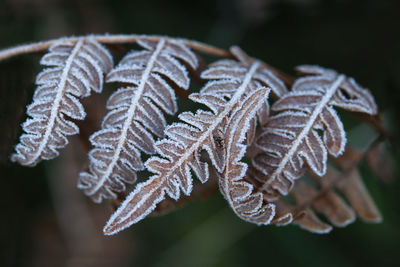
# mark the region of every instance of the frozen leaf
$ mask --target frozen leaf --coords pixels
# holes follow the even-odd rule
[[[252,184],[243,179],[248,166],[244,163],[240,161],[244,156],[247,146],[243,143],[246,132],[250,129],[255,113],[260,107],[262,99],[253,98],[248,99],[249,103],[245,103],[234,112],[228,123],[225,135],[225,156],[226,162],[224,171],[220,174],[219,182],[220,190],[236,214],[244,220],[261,225],[269,224],[275,215],[275,205],[269,203],[265,204],[263,198],[263,193],[258,191]]]
[[[304,172],[307,165],[318,176],[323,176],[326,171],[326,165],[328,153],[335,157],[341,155],[345,148],[346,140],[343,125],[332,106],[339,106],[353,111],[364,112],[370,114],[375,114],[377,109],[372,97],[368,91],[358,86],[353,80],[333,71],[314,66],[301,66],[297,69],[304,73],[313,75],[300,78],[293,84],[292,91],[286,94],[272,105],[271,109],[276,112],[266,123],[260,135],[255,142],[256,146],[261,152],[254,156],[252,162],[255,167],[265,175],[262,190],[269,190],[274,189],[285,195],[290,191],[293,186],[294,180],[298,179]]]
[[[107,76],[107,82],[113,82],[128,83],[128,87],[120,88],[109,97],[107,104],[109,112],[105,117],[102,124],[102,129],[94,133],[89,139],[94,147],[89,153],[90,164],[88,172],[81,172],[78,187],[84,190],[86,195],[90,196],[95,202],[100,202],[105,198],[116,198],[118,192],[125,192],[125,183],[132,184],[136,179],[136,171],[141,170],[145,167],[140,157],[141,152],[152,155],[155,151],[153,134],[162,138],[166,124],[163,112],[173,115],[177,110],[174,90],[167,81],[168,79],[180,87],[188,89],[190,81],[186,68],[180,61],[195,69],[197,65],[196,56],[185,46],[177,41],[160,39],[157,43],[143,39],[137,42],[146,50],[130,52],[121,61]]]
[[[103,75],[109,72],[113,65],[112,57],[106,49],[95,40],[88,38],[79,40],[75,43],[61,39],[49,48],[49,52],[41,58],[41,64],[52,67],[42,71],[37,77],[36,82],[38,86],[33,97],[33,103],[27,107],[27,114],[31,117],[21,126],[25,132],[20,138],[20,143],[15,147],[16,153],[12,155],[11,160],[16,161],[23,165],[33,166],[43,159],[51,159],[58,156],[58,150],[66,146],[68,142],[66,136],[77,134],[79,130],[75,123],[71,122],[68,118],[83,120],[86,114],[79,99],[90,95],[91,90],[101,92],[103,85]]]

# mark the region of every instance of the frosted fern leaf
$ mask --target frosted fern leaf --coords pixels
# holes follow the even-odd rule
[[[15,147],[16,153],[11,156],[11,161],[16,161],[23,165],[33,166],[43,159],[52,159],[59,155],[58,149],[65,147],[68,142],[66,136],[77,134],[79,130],[75,123],[71,122],[68,118],[79,120],[83,120],[86,114],[78,98],[89,97],[91,90],[101,92],[103,85],[103,75],[111,70],[113,63],[112,57],[106,49],[96,41],[89,38],[78,40],[75,44],[61,39],[49,48],[49,52],[41,58],[41,64],[52,67],[44,70],[37,76],[36,82],[38,86],[33,96],[33,103],[27,107],[27,113],[30,117],[23,123],[22,127],[25,132],[20,138],[20,143]]]
[[[301,73],[313,75],[300,78],[293,84],[292,91],[282,97],[271,107],[272,111],[279,112],[269,119],[261,134],[256,141],[256,147],[263,151],[254,157],[252,162],[255,167],[265,175],[262,189],[268,191],[278,190],[282,194],[286,195],[292,187],[294,180],[299,178],[304,172],[305,163],[315,174],[322,176],[326,173],[327,153],[336,157],[343,153],[346,143],[345,134],[342,123],[332,106],[338,106],[353,111],[362,112],[373,115],[377,113],[377,108],[373,98],[367,90],[362,88],[352,79],[338,74],[334,71],[315,66],[301,66],[297,68]]]
[[[261,225],[269,224],[274,217],[275,213],[275,205],[270,203],[264,204],[263,197],[263,193],[258,191],[252,184],[243,179],[246,173],[248,165],[240,161],[243,157],[246,151],[247,146],[243,143],[246,132],[251,128],[250,119],[254,117],[255,113],[260,108],[261,101],[256,99],[249,98],[247,101],[252,101],[248,104],[245,102],[242,107],[238,108],[233,114],[229,121],[225,134],[225,154],[226,164],[223,172],[218,174],[220,190],[236,214],[244,220]]]
[[[156,143],[156,151],[165,158],[152,157],[145,164],[146,168],[156,174],[137,186],[135,190],[128,196],[115,213],[111,217],[104,229],[105,234],[113,234],[141,220],[155,209],[156,205],[164,199],[166,194],[175,199],[180,198],[180,189],[186,195],[190,195],[192,188],[192,177],[190,172],[191,168],[202,183],[207,182],[209,175],[208,164],[199,160],[199,152],[203,150],[207,151],[212,163],[218,171],[222,172],[225,165],[224,150],[220,148],[223,144],[222,135],[228,120],[235,108],[241,105],[246,96],[253,93],[262,88],[261,83],[256,78],[259,70],[263,68],[261,62],[255,61],[250,64],[246,64],[232,60],[219,60],[202,73],[201,77],[205,79],[213,79],[204,86],[198,94],[191,94],[190,97],[193,101],[207,105],[213,112],[207,112],[199,109],[196,114],[188,112],[181,113],[178,118],[187,123],[176,123],[166,128],[165,133],[168,137]],[[267,96],[262,99],[267,102]]]
[[[188,89],[190,81],[186,68],[181,62],[188,65],[193,69],[197,68],[197,58],[189,49],[180,42],[171,40],[161,39],[157,42],[142,39],[137,42],[146,50],[132,52],[125,56],[118,65],[107,75],[107,82],[119,82],[128,84],[128,86],[121,88],[112,94],[108,100],[107,105],[109,111],[102,123],[102,129],[92,135],[90,141],[94,147],[89,154],[90,163],[88,172],[81,172],[78,187],[81,189],[97,203],[101,202],[103,198],[116,198],[116,193],[125,191],[125,183],[133,184],[136,179],[136,171],[144,169],[143,163],[140,156],[141,151],[150,154],[154,153],[154,135],[162,137],[166,123],[163,113],[172,114],[177,110],[174,91],[166,80],[166,77],[181,88]]]

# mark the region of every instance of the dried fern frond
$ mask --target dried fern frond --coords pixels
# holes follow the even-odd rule
[[[143,39],[137,42],[146,50],[132,52],[125,56],[121,61],[107,76],[107,82],[115,82],[128,83],[128,87],[121,88],[112,94],[108,100],[107,107],[110,111],[105,117],[102,124],[102,129],[92,135],[90,141],[94,147],[89,153],[90,164],[88,172],[81,172],[78,187],[84,190],[86,195],[90,196],[97,203],[101,202],[103,198],[116,198],[116,193],[125,191],[125,183],[134,183],[136,179],[136,172],[144,167],[140,157],[141,150],[148,154],[154,154],[154,142],[153,135],[162,137],[166,123],[163,113],[174,114],[177,109],[174,91],[165,79],[168,79],[183,89],[188,89],[190,81],[186,68],[178,59],[195,70],[198,64],[196,56],[181,42],[162,39],[156,42]]]
[[[362,157],[382,153],[377,150],[368,153],[351,154],[351,148],[345,151],[346,139],[342,123],[334,110],[334,106],[370,115],[377,114],[377,107],[371,94],[356,83],[353,79],[324,68],[306,65],[296,68],[303,77],[294,80],[260,61],[247,55],[237,47],[231,47],[230,52],[194,41],[160,36],[132,35],[92,35],[88,36],[65,38],[0,50],[0,61],[21,54],[49,50],[40,63],[50,67],[39,74],[36,82],[38,86],[27,112],[30,117],[23,125],[24,132],[11,159],[24,165],[33,166],[41,160],[54,158],[68,142],[66,137],[80,131],[72,120],[82,120],[86,114],[79,99],[88,96],[92,90],[98,92],[102,91],[104,74],[107,82],[117,82],[124,85],[108,97],[107,105],[108,113],[103,120],[101,129],[90,137],[93,147],[89,154],[88,168],[80,174],[78,186],[97,203],[105,199],[121,198],[128,184],[136,182],[136,172],[145,169],[154,173],[148,180],[137,185],[108,221],[103,231],[107,235],[114,234],[141,220],[152,212],[161,213],[179,206],[193,197],[217,190],[217,177],[220,190],[235,213],[244,220],[261,225],[271,224],[284,225],[292,223],[314,232],[322,233],[329,232],[333,225],[342,227],[354,221],[357,215],[367,222],[379,222],[381,217],[365,187],[356,168]],[[173,88],[188,89],[192,76],[197,78],[198,61],[195,51],[225,58],[206,66],[200,76],[206,83],[200,91],[189,96],[192,101],[205,105],[212,111],[183,112],[178,115],[180,122],[166,126],[166,115],[177,113],[177,105]],[[116,44],[135,43],[145,49],[127,54],[114,69],[111,54],[100,44]],[[383,135],[390,136],[383,127],[378,116],[365,120]],[[193,189],[192,171],[203,184],[212,176],[213,183],[209,183],[196,193]],[[251,167],[241,161],[247,149],[247,157],[252,161]],[[328,154],[332,156],[332,161],[341,171],[327,165]],[[270,109],[268,98],[270,93],[277,100]],[[294,181],[307,172],[311,180]],[[91,133],[90,127],[81,125],[81,133]],[[159,153],[143,163],[141,156]],[[328,224],[319,218],[320,214],[326,217]],[[290,93],[286,85],[293,84]],[[260,126],[256,136],[257,120]]]
[[[149,214],[164,197],[166,193],[173,199],[179,199],[181,189],[185,195],[189,195],[192,189],[192,178],[189,170],[192,169],[203,183],[207,181],[209,174],[208,165],[199,159],[199,152],[203,149],[207,151],[213,164],[217,170],[221,172],[225,166],[224,151],[218,147],[223,145],[219,139],[224,132],[224,127],[235,108],[241,104],[245,97],[259,90],[262,86],[255,78],[263,68],[261,62],[255,61],[251,64],[230,60],[219,60],[202,73],[201,77],[205,79],[213,79],[202,88],[199,94],[193,94],[189,96],[193,101],[205,104],[211,109],[212,113],[199,110],[195,115],[189,112],[184,112],[179,115],[180,119],[188,124],[179,123],[166,127],[165,134],[169,137],[156,143],[156,149],[159,154],[167,159],[152,157],[145,164],[148,170],[157,173],[145,182],[138,185],[134,191],[126,199],[111,217],[104,229],[105,234],[113,234],[139,221]],[[266,101],[268,97],[264,97],[262,101]]]
[[[314,66],[301,66],[297,68],[302,74],[311,74],[313,75],[300,78],[293,84],[292,91],[285,95],[270,108],[276,112],[267,122],[260,136],[255,140],[255,145],[261,152],[252,159],[253,165],[265,175],[261,190],[271,191],[276,190],[285,195],[290,191],[293,186],[294,180],[299,178],[304,173],[306,164],[314,173],[320,176],[324,175],[326,171],[327,154],[338,156],[343,153],[346,142],[343,125],[332,106],[338,106],[351,111],[362,112],[373,115],[377,113],[377,108],[373,98],[367,90],[360,87],[352,78],[348,78],[334,71]]]
[[[77,134],[79,130],[75,123],[70,121],[68,117],[72,119],[81,120],[85,117],[85,113],[78,99],[89,95],[91,90],[98,92],[102,91],[103,75],[108,73],[113,67],[112,55],[100,44],[138,43],[136,42],[148,43],[144,46],[151,46],[161,40],[168,40],[171,46],[164,51],[193,67],[196,58],[189,55],[186,48],[182,49],[177,44],[182,44],[197,51],[218,56],[229,57],[230,53],[221,49],[195,41],[178,38],[159,36],[128,34],[130,35],[90,35],[79,37],[67,37],[18,46],[0,50],[0,61],[24,54],[50,51],[43,57],[41,64],[53,67],[49,68],[38,75],[37,80],[38,87],[33,98],[33,102],[28,108],[27,113],[30,117],[22,126],[25,132],[20,138],[20,143],[15,147],[16,153],[11,156],[11,161],[16,161],[23,165],[34,166],[42,159],[52,159],[58,155],[58,150],[68,144],[67,135]],[[179,80],[172,81],[185,88],[185,77],[179,77]],[[168,65],[164,69],[175,68],[174,62],[165,62],[169,60],[163,61]],[[167,76],[171,73],[163,73],[163,67],[158,69],[161,76]],[[159,128],[158,133],[163,132]]]
[[[113,65],[112,57],[106,49],[95,40],[88,38],[83,38],[74,43],[62,39],[51,46],[48,53],[41,60],[41,65],[51,66],[40,73],[35,81],[38,86],[33,97],[33,103],[27,107],[27,113],[30,117],[23,123],[22,127],[25,132],[20,138],[20,143],[15,147],[16,153],[12,155],[11,160],[16,161],[23,165],[33,166],[43,159],[51,159],[59,155],[58,149],[65,147],[68,142],[66,136],[77,134],[79,130],[75,123],[71,122],[69,119],[83,120],[86,114],[78,98],[90,96],[90,91],[101,92],[103,84],[103,75],[109,71]]]
[[[175,200],[179,199],[181,190],[186,195],[190,195],[192,188],[192,177],[190,171],[191,168],[202,183],[206,182],[209,177],[208,164],[200,161],[199,156],[200,149],[205,149],[209,154],[213,165],[218,169],[223,168],[225,161],[218,148],[215,144],[213,136],[217,130],[222,131],[226,127],[228,112],[232,112],[232,116],[236,119],[240,118],[241,122],[244,124],[253,118],[252,116],[260,105],[267,97],[268,89],[262,88],[251,93],[250,95],[240,102],[235,99],[243,94],[243,89],[233,96],[235,105],[231,103],[225,103],[230,108],[226,108],[220,113],[214,114],[199,110],[196,115],[189,113],[182,113],[181,119],[193,125],[191,126],[181,123],[174,124],[166,128],[166,135],[171,139],[164,139],[156,143],[156,148],[158,153],[166,158],[152,157],[145,164],[148,169],[156,174],[148,179],[147,181],[139,184],[136,188],[126,199],[111,217],[104,229],[104,233],[108,235],[114,234],[139,221],[155,209],[156,205],[164,199],[166,194]],[[214,102],[213,105],[219,105]]]

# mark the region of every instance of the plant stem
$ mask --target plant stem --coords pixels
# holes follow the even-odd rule
[[[2,50],[0,50],[0,61],[8,59],[15,56],[47,50],[50,46],[57,42],[61,40],[71,42],[76,42],[81,39],[92,38],[97,41],[104,44],[112,44],[133,43],[140,39],[146,39],[150,40],[157,41],[161,38],[165,38],[165,36],[149,35],[135,35],[131,34],[127,35],[122,34],[116,35],[90,35],[79,37],[71,37],[55,39],[51,40],[16,46]],[[189,47],[194,50],[208,54],[223,57],[231,57],[231,55],[228,51],[209,45],[199,42],[191,40],[179,38],[166,38],[173,40],[177,40],[182,42]]]

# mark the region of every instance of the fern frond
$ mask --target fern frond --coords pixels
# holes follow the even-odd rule
[[[199,151],[205,149],[208,153],[212,163],[220,173],[225,165],[224,152],[220,147],[223,140],[219,140],[224,131],[226,124],[234,109],[241,104],[245,97],[257,91],[262,87],[260,82],[254,78],[263,67],[260,61],[255,61],[251,64],[232,60],[220,60],[213,64],[200,75],[205,79],[213,79],[201,89],[200,94],[193,94],[189,96],[193,101],[205,104],[211,109],[212,113],[199,110],[196,115],[189,112],[184,112],[179,115],[180,119],[188,124],[176,123],[166,128],[165,133],[169,138],[164,139],[156,143],[156,151],[166,159],[155,157],[150,158],[145,164],[148,170],[157,173],[144,183],[139,184],[136,188],[126,199],[111,217],[104,229],[105,234],[113,234],[139,221],[149,214],[164,197],[166,193],[173,199],[179,199],[181,189],[185,195],[189,195],[192,189],[192,180],[190,169],[194,171],[202,183],[206,182],[209,176],[208,165],[199,159]],[[262,97],[265,102],[267,97]]]
[[[96,202],[101,202],[103,198],[116,198],[116,193],[125,191],[125,183],[133,183],[136,179],[136,172],[144,167],[140,157],[141,150],[148,154],[154,154],[154,142],[153,135],[162,137],[166,123],[163,113],[174,114],[177,109],[174,91],[165,79],[168,79],[181,88],[188,89],[190,81],[186,68],[182,63],[189,65],[192,69],[196,69],[198,64],[196,56],[182,42],[164,39],[155,42],[144,39],[137,41],[145,50],[132,52],[125,56],[121,61],[107,76],[107,82],[115,82],[128,83],[128,87],[121,88],[112,94],[108,100],[107,107],[110,111],[105,117],[102,124],[102,129],[92,135],[89,139],[94,147],[89,153],[90,163],[88,172],[81,172],[78,187],[84,190],[86,195],[90,196]]]
[[[30,117],[23,123],[22,127],[25,132],[20,138],[20,143],[15,147],[16,153],[11,156],[11,161],[16,161],[23,165],[33,166],[43,159],[51,159],[59,155],[58,149],[65,147],[68,142],[66,136],[77,134],[79,130],[75,123],[71,122],[69,119],[83,120],[86,114],[78,98],[87,97],[91,91],[101,92],[103,84],[103,75],[111,70],[113,63],[112,58],[108,51],[96,41],[89,38],[85,38],[73,43],[61,39],[50,47],[48,52],[41,60],[41,65],[51,66],[40,73],[35,81],[38,86],[33,97],[33,103],[27,107],[27,113]]]
[[[196,115],[190,113],[182,114],[181,119],[188,119],[195,128],[183,123],[174,124],[166,128],[166,133],[171,139],[164,139],[156,143],[156,148],[159,154],[167,158],[152,157],[146,163],[146,168],[157,174],[137,186],[135,190],[130,194],[115,213],[111,217],[104,229],[104,233],[108,235],[113,234],[139,221],[149,214],[156,206],[161,201],[165,198],[165,194],[178,201],[181,189],[185,195],[190,195],[192,188],[192,177],[190,173],[191,168],[203,184],[209,177],[209,172],[207,163],[201,162],[198,156],[199,150],[204,149],[209,153],[213,165],[218,169],[223,168],[225,161],[221,152],[217,147],[210,147],[215,145],[213,137],[217,129],[223,131],[227,124],[227,110],[220,115],[216,115],[202,111],[198,111]],[[244,124],[249,121],[261,103],[267,97],[268,89],[262,88],[251,93],[247,98],[236,104],[234,111],[231,103],[227,103],[230,107],[233,116]]]
[[[327,154],[338,156],[343,153],[346,142],[344,129],[340,120],[332,106],[338,106],[353,111],[362,112],[373,115],[377,113],[377,107],[370,93],[355,83],[353,79],[340,75],[333,71],[314,66],[302,66],[297,68],[303,73],[313,75],[300,78],[293,84],[292,91],[285,95],[270,108],[277,113],[270,118],[255,143],[257,148],[262,151],[252,159],[253,165],[265,175],[263,190],[277,190],[282,194],[286,195],[293,186],[293,182],[304,173],[306,164],[314,173],[320,176],[324,175],[326,171]]]
[[[355,220],[357,216],[368,222],[380,222],[381,217],[356,168],[362,158],[374,157],[382,151],[372,146],[364,153],[353,153],[351,147],[345,150],[346,140],[343,126],[333,106],[371,115],[377,114],[377,107],[371,94],[352,79],[328,69],[306,65],[296,68],[302,77],[295,80],[262,62],[245,54],[239,47],[233,47],[227,51],[191,40],[147,35],[90,35],[47,41],[0,50],[0,61],[17,55],[50,50],[41,60],[41,64],[49,67],[38,75],[32,104],[27,107],[28,120],[22,125],[24,132],[11,159],[23,165],[34,166],[41,160],[54,158],[68,142],[67,136],[79,133],[78,127],[73,120],[83,120],[86,114],[79,100],[90,95],[91,91],[100,92],[103,86],[103,74],[108,82],[124,84],[109,97],[106,107],[108,111],[99,130],[90,137],[91,148],[87,169],[80,173],[78,187],[98,203],[105,199],[116,199],[113,204],[119,204],[127,185],[136,182],[136,172],[145,169],[154,173],[147,181],[139,183],[110,218],[103,230],[106,235],[112,235],[141,220],[151,213],[155,214],[169,211],[198,196],[217,190],[217,179],[221,192],[235,213],[243,220],[260,225],[274,224],[279,225],[296,224],[305,229],[319,233],[329,232],[333,226],[343,227]],[[189,89],[191,75],[197,77],[200,68],[195,51],[225,58],[207,66],[200,76],[206,83],[200,91],[189,96],[192,101],[205,105],[211,111],[184,112],[178,115],[180,122],[166,126],[166,115],[176,114],[177,106],[174,88]],[[101,44],[136,43],[144,49],[126,54],[114,69],[111,54]],[[384,136],[390,136],[381,123],[377,115],[365,120],[382,134],[373,144],[378,144]],[[193,190],[193,172],[202,183],[210,182]],[[327,165],[328,155],[332,155],[331,160],[340,171]],[[245,154],[253,163],[249,166],[242,161]],[[268,101],[269,94],[277,101],[270,107]],[[88,134],[87,127],[81,127],[81,137]],[[143,163],[141,156],[156,154]],[[372,168],[382,167],[373,159]],[[297,181],[306,171],[309,177]],[[286,87],[289,83],[292,87],[290,93]],[[257,122],[261,126],[256,136]],[[90,114],[90,104],[85,106]],[[321,219],[322,214],[327,222]]]

